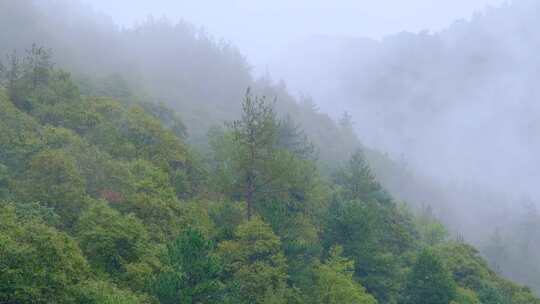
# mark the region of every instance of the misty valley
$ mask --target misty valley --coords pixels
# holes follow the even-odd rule
[[[435,24],[421,0],[405,4],[389,1],[371,4],[349,0],[327,1],[208,1],[0,0],[0,303],[171,304],[175,303],[305,304],[540,304],[540,103],[540,51],[540,1],[446,1],[448,24]],[[372,24],[372,38],[352,30]],[[375,34],[381,24],[398,24],[399,31],[389,26],[384,35]],[[413,19],[425,20],[429,29],[416,31]],[[169,10],[164,17],[155,17],[156,9]],[[370,19],[379,9],[386,18]]]

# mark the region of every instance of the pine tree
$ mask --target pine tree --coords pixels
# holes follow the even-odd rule
[[[229,129],[231,130],[234,144],[236,151],[235,160],[238,173],[238,178],[242,187],[243,197],[246,203],[248,219],[253,215],[254,204],[256,196],[262,189],[266,185],[272,182],[274,177],[268,173],[276,156],[278,131],[279,125],[272,104],[268,103],[265,98],[254,97],[248,89],[242,105],[242,109],[243,113],[241,119],[228,124]]]

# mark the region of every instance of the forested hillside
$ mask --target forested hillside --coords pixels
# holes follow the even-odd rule
[[[47,50],[33,45],[23,58],[13,57],[5,66],[1,99],[1,146],[2,190],[0,256],[0,302],[7,303],[319,303],[530,303],[537,301],[529,291],[504,280],[491,271],[475,249],[459,241],[447,240],[443,227],[427,215],[415,217],[378,184],[360,150],[330,176],[319,174],[308,140],[275,112],[274,103],[249,91],[243,97],[241,116],[211,133],[209,153],[194,153],[184,141],[184,134],[174,127],[182,124],[169,110],[156,111],[155,105],[107,97],[83,95],[68,73],[54,68]]]
[[[298,101],[288,92],[285,84],[268,78],[253,79],[248,63],[237,49],[225,41],[216,39],[202,29],[197,28],[186,22],[172,22],[163,18],[149,18],[133,28],[120,29],[109,19],[74,1],[55,1],[54,5],[47,2],[29,0],[0,2],[0,24],[4,30],[0,34],[0,55],[4,57],[17,49],[21,54],[34,43],[44,47],[54,49],[53,58],[57,64],[74,72],[76,82],[81,83],[81,94],[89,94],[89,90],[98,95],[108,93],[119,99],[134,98],[141,100],[151,100],[165,104],[179,112],[187,128],[190,142],[198,146],[207,146],[207,132],[213,126],[236,117],[240,110],[240,100],[248,87],[258,94],[276,98],[276,110],[283,115],[290,115],[292,124],[301,124],[313,142],[319,146],[318,157],[325,160],[346,159],[360,144],[347,124],[343,132],[326,114],[318,112],[314,102],[307,98]],[[326,145],[329,141],[334,144]]]
[[[420,206],[430,205],[439,218],[455,231],[463,234],[466,239],[478,245],[493,265],[506,276],[529,285],[540,293],[539,215],[537,210],[540,194],[537,182],[540,176],[538,155],[540,150],[539,88],[537,83],[540,59],[539,22],[540,2],[532,0],[521,0],[481,10],[466,20],[459,20],[440,31],[407,32],[395,33],[380,40],[352,37],[314,37],[291,44],[275,62],[278,68],[272,69],[287,78],[293,88],[309,89],[325,110],[334,108],[337,102],[341,108],[348,109],[356,121],[355,129],[364,144],[388,152],[394,159],[403,159],[409,174],[382,171],[381,180],[396,196]]]
[[[150,20],[133,29],[119,30],[109,21],[71,2],[48,7],[38,1],[0,1],[0,24],[8,24],[0,34],[0,51],[5,54],[0,70],[0,303],[279,303],[444,304],[495,303],[512,304],[539,303],[530,290],[504,279],[461,237],[453,238],[428,208],[415,208],[429,202],[400,202],[378,180],[405,179],[405,170],[382,154],[363,148],[353,131],[353,118],[346,114],[338,123],[317,109],[313,101],[293,99],[284,83],[273,83],[269,78],[254,80],[244,59],[237,50],[184,23]]]

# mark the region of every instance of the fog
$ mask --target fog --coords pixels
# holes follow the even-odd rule
[[[539,196],[537,181],[539,177],[538,154],[537,82],[538,42],[533,33],[538,12],[536,4],[523,2],[510,7],[481,11],[469,22],[456,22],[439,32],[403,33],[388,36],[380,41],[358,38],[313,37],[293,46],[276,61],[277,68],[290,82],[313,94],[325,110],[333,111],[337,103],[357,118],[357,129],[364,143],[392,154],[394,158],[404,157],[412,167],[445,182],[469,182],[478,183],[492,190],[511,187],[516,194]],[[322,59],[316,64],[312,64],[316,58]]]
[[[355,1],[343,0],[330,3],[325,1],[235,1],[231,2],[203,1],[156,1],[150,5],[143,1],[131,1],[127,7],[122,1],[109,2],[97,0],[90,3],[108,14],[119,24],[128,27],[150,14],[157,16],[164,15],[174,20],[182,18],[237,46],[253,67],[255,75],[268,75],[275,79],[283,79],[293,94],[311,96],[320,109],[336,118],[346,111],[352,114],[356,130],[362,143],[406,164],[408,169],[422,181],[423,187],[415,192],[400,183],[388,186],[407,200],[438,206],[436,210],[444,222],[479,244],[493,231],[493,226],[506,226],[515,220],[507,215],[521,213],[524,196],[537,201],[540,194],[539,132],[540,128],[537,81],[539,43],[534,28],[538,28],[539,6],[533,1],[516,1],[510,4],[499,1]]]
[[[529,244],[539,241],[540,217],[531,206],[540,201],[540,112],[538,82],[540,67],[540,5],[537,1],[525,0],[508,3],[499,0],[415,1],[244,1],[127,1],[84,0],[84,7],[74,1],[25,1],[0,2],[0,8],[36,4],[41,10],[26,10],[24,15],[3,16],[10,24],[0,35],[0,52],[23,49],[34,41],[52,48],[59,64],[75,72],[77,77],[107,77],[117,74],[128,84],[141,90],[141,95],[166,103],[178,111],[188,127],[191,141],[200,143],[214,123],[235,117],[245,88],[251,86],[266,94],[277,97],[279,110],[292,115],[320,147],[321,159],[345,159],[352,148],[361,145],[375,154],[374,169],[385,186],[397,197],[417,209],[430,205],[437,216],[450,227],[451,231],[484,248],[499,227],[509,252],[507,259],[494,261],[507,276],[531,285],[540,292],[540,248]],[[351,114],[356,137],[338,137],[336,122],[345,111]],[[534,217],[533,225],[523,229],[524,217]]]
[[[404,156],[411,165],[426,165],[423,172],[438,177],[440,173],[454,181],[482,182],[487,171],[490,182],[496,181],[496,188],[511,179],[523,193],[536,191],[529,175],[538,173],[528,171],[535,152],[527,147],[530,138],[508,119],[501,120],[501,115],[508,114],[505,104],[488,112],[483,109],[493,103],[491,97],[506,93],[505,101],[517,100],[524,90],[517,86],[530,87],[514,79],[512,84],[492,83],[506,80],[484,78],[474,91],[450,97],[454,77],[460,77],[460,71],[451,75],[438,75],[451,72],[435,66],[433,74],[426,68],[418,68],[426,81],[412,83],[410,79],[403,79],[411,85],[406,92],[424,91],[419,94],[436,94],[445,96],[430,97],[448,100],[459,99],[459,108],[445,109],[442,115],[431,115],[427,122],[425,109],[421,109],[422,123],[415,123],[414,111],[398,100],[409,100],[417,96],[400,96],[398,90],[394,90],[391,96],[377,96],[369,100],[352,92],[358,84],[371,88],[385,84],[375,84],[369,72],[399,62],[402,49],[407,52],[436,52],[445,47],[433,43],[451,44],[447,33],[440,43],[438,33],[445,31],[459,20],[468,20],[485,12],[488,6],[500,6],[505,1],[458,1],[438,2],[418,0],[412,1],[359,1],[341,0],[330,4],[325,1],[261,1],[254,3],[243,1],[224,2],[208,1],[155,1],[150,5],[144,1],[115,2],[95,0],[86,3],[113,17],[113,21],[127,28],[149,16],[166,16],[172,20],[184,19],[203,28],[213,36],[231,42],[239,48],[259,76],[267,72],[274,78],[284,80],[292,92],[310,95],[324,111],[337,117],[344,111],[350,112],[357,121],[357,129],[365,144],[389,153],[395,158]],[[423,36],[408,38],[405,34],[398,36],[403,30],[412,33],[424,32],[426,45],[422,45]],[[392,99],[396,106],[389,109],[389,104],[375,105],[381,98]],[[447,87],[429,89],[430,81],[444,82]],[[398,123],[388,122],[387,119],[403,119],[409,129]],[[500,158],[515,160],[507,166],[501,165]],[[388,55],[375,54],[380,46]],[[514,108],[513,115],[520,116],[520,109]],[[516,72],[522,75],[528,73],[522,69]],[[420,60],[415,58],[406,57],[401,60]],[[391,85],[401,81],[394,77]],[[519,58],[526,54],[510,54]],[[373,113],[377,113],[378,121],[374,121]],[[397,117],[388,117],[391,110]],[[501,38],[497,44],[508,43]],[[504,92],[496,91],[504,85]],[[508,84],[515,88],[507,91]],[[438,147],[436,154],[432,147]],[[474,52],[474,47],[468,46]]]
[[[380,39],[387,35],[402,31],[418,32],[425,29],[435,31],[443,29],[457,19],[469,19],[475,11],[481,10],[490,5],[500,5],[505,0],[467,0],[445,1],[416,0],[406,1],[387,0],[375,1],[339,0],[335,1],[309,0],[288,1],[284,0],[270,1],[266,0],[250,1],[245,0],[223,1],[208,0],[190,1],[159,0],[150,2],[142,0],[129,1],[83,0],[89,5],[113,17],[114,22],[122,26],[129,27],[151,15],[157,17],[166,16],[172,20],[184,19],[197,26],[203,27],[212,35],[230,41],[239,47],[253,65],[258,73],[263,73],[268,69],[275,73],[277,77],[285,76],[274,69],[272,61],[293,42],[316,35],[323,35],[337,37],[365,37]]]

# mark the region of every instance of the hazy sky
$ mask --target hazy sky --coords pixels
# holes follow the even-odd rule
[[[424,29],[437,30],[444,28],[457,19],[468,18],[477,10],[483,10],[487,5],[501,5],[506,0],[281,0],[114,0],[82,0],[109,15],[119,24],[127,26],[150,15],[158,17],[164,15],[173,20],[184,19],[198,26],[203,26],[215,36],[232,42],[239,47],[252,63],[263,66],[273,54],[281,49],[292,40],[316,34],[343,36],[365,36],[373,38],[380,38],[388,34],[404,30],[416,32]]]

